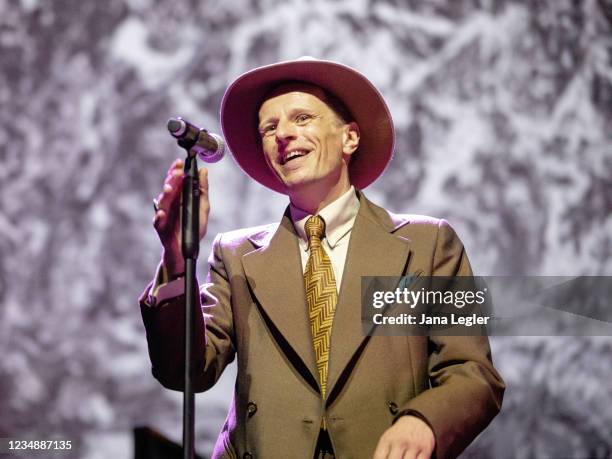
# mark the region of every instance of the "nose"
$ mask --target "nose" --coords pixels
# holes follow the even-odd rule
[[[277,125],[275,130],[277,144],[280,146],[285,145],[297,137],[296,125],[288,120],[280,120]]]

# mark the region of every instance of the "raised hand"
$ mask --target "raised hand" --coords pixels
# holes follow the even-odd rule
[[[165,179],[162,191],[155,200],[157,209],[153,221],[153,225],[163,246],[162,261],[171,277],[184,273],[184,262],[181,250],[181,193],[184,174],[183,170],[184,160],[176,159],[169,169]],[[206,234],[209,210],[207,169],[202,167],[199,171],[200,203],[199,222],[199,236],[201,240]]]

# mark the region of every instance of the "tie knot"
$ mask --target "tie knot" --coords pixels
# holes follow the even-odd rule
[[[307,221],[305,225],[305,230],[309,243],[313,237],[320,240],[325,232],[325,222],[320,216],[316,215],[310,217]]]

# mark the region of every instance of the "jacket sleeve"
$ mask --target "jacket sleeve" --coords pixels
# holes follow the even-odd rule
[[[219,378],[227,365],[235,358],[235,346],[230,287],[222,253],[221,234],[215,238],[208,261],[209,269],[206,283],[200,286],[196,308],[195,327],[195,342],[193,359],[194,377],[194,391],[201,392],[211,388]],[[139,299],[146,334],[153,375],[165,388],[182,391],[184,387],[185,304],[185,294],[166,300],[155,306],[150,306],[146,301],[151,288],[149,284]]]
[[[409,401],[401,410],[396,418],[403,415],[414,415],[425,421],[432,429],[436,439],[435,458],[457,457],[491,421],[499,411],[501,407],[505,385],[501,377],[493,366],[488,338],[484,336],[430,336],[429,341],[429,362],[428,369],[431,388]],[[470,265],[461,242],[453,230],[445,220],[440,220],[433,259],[432,272],[434,276],[472,276]]]

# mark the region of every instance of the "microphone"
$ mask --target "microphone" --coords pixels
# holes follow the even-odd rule
[[[188,149],[194,152],[204,161],[208,163],[218,162],[224,155],[225,151],[225,142],[220,136],[200,128],[181,117],[170,118],[167,123],[167,127],[171,135],[177,139],[182,147],[193,145]]]

